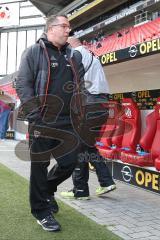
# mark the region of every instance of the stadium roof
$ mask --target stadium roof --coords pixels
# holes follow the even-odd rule
[[[71,10],[75,8],[84,3],[86,3],[89,1],[85,0],[30,0],[38,9],[46,15],[57,14],[58,12],[65,13],[69,10]],[[127,2],[127,0],[111,0],[113,1],[107,0],[96,0],[91,2],[95,2],[97,4],[101,2],[102,2],[102,6],[104,4],[106,4],[105,8],[100,7],[102,8],[99,10],[103,11],[107,9],[108,7],[108,10],[114,8],[114,7],[119,5],[125,2]]]
[[[65,7],[71,3],[75,1],[73,0],[64,0],[66,1],[62,0],[30,0],[35,6],[47,16],[47,15],[56,14]],[[80,2],[76,0],[75,2]]]
[[[68,13],[73,11],[79,7],[80,6],[84,5],[84,8],[79,10],[69,17],[69,22],[70,20],[72,24],[72,28],[78,27],[79,26],[86,22],[91,20],[105,12],[110,10],[117,6],[121,5],[123,3],[128,1],[126,0],[111,0],[113,1],[107,0],[93,0],[91,1],[85,0],[38,0],[30,0],[45,16],[49,16],[50,15],[59,13],[62,14],[68,14]]]

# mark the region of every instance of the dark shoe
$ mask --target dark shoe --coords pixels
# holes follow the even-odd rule
[[[54,197],[53,195],[51,198],[51,203],[52,207],[51,205],[51,211],[53,214],[58,212],[59,211],[59,207],[57,202]]]
[[[60,231],[61,229],[61,228],[60,224],[56,221],[52,215],[48,215],[50,216],[46,216],[44,219],[40,220],[37,220],[37,223],[42,226],[42,228],[46,231]]]

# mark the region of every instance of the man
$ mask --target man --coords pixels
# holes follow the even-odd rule
[[[83,67],[81,63],[78,63],[72,53],[72,49],[66,44],[70,30],[70,25],[66,16],[61,15],[59,16],[51,16],[47,19],[46,26],[46,34],[42,35],[38,42],[29,48],[23,53],[16,81],[16,90],[22,104],[22,110],[29,122],[30,148],[31,165],[30,186],[30,202],[32,215],[37,219],[37,223],[41,225],[44,230],[49,231],[59,231],[61,228],[60,224],[53,218],[53,213],[58,211],[58,207],[54,198],[54,194],[57,190],[57,186],[71,175],[76,164],[77,154],[78,138],[71,125],[70,112],[70,104],[73,92],[69,91],[67,86],[72,85],[76,85],[76,92],[79,88],[75,79],[81,79],[80,72],[83,72]],[[50,163],[51,154],[56,159],[57,163],[48,173],[47,167]],[[81,110],[81,101],[76,97],[75,99],[78,109]]]
[[[85,200],[89,199],[89,188],[88,184],[89,176],[89,162],[94,166],[100,185],[96,190],[96,194],[99,196],[106,193],[115,190],[116,186],[111,176],[108,168],[103,159],[99,154],[95,147],[89,147],[85,144],[81,142],[81,150],[79,156],[79,161],[72,175],[73,183],[74,186],[73,189],[67,192],[61,192],[61,196],[65,198],[74,198],[80,200]],[[92,94],[96,95],[101,93],[108,94],[109,92],[109,87],[102,67],[99,60],[81,44],[80,40],[74,37],[69,37],[68,41],[73,48],[75,49],[74,53],[81,53],[82,57],[82,61],[85,71],[84,79],[85,81],[85,86],[88,91]]]

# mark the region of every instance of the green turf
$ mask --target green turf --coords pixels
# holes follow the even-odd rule
[[[28,202],[28,181],[14,173],[2,165],[0,165],[0,239],[3,240],[61,240],[119,240],[120,238],[111,233],[105,226],[101,226],[84,216],[75,211],[75,210],[59,201],[60,211],[56,216],[57,220],[61,223],[62,227],[62,231],[57,233],[49,232],[44,231],[36,222],[30,213],[30,210]]]

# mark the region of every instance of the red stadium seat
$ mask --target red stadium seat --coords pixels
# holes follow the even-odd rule
[[[122,153],[121,156],[121,160],[125,162],[134,164],[140,166],[154,166],[154,162],[155,162],[155,166],[159,171],[160,167],[160,150],[159,146],[160,132],[160,98],[157,99],[157,104],[155,108],[155,111],[150,114],[146,117],[146,130],[140,141],[140,146],[142,147],[143,151],[137,152],[139,153],[133,152],[128,154],[126,153]]]
[[[155,159],[155,166],[156,170],[160,171],[160,157],[159,157]]]
[[[155,111],[153,111],[153,112],[147,115],[146,120],[146,128],[143,135],[140,140],[140,146],[144,149],[142,150],[149,151],[150,151],[152,145],[153,139],[155,135],[156,129],[156,118]]]
[[[144,134],[141,138],[139,143],[143,150],[143,151],[138,152],[134,151],[129,153],[122,152],[121,155],[121,159],[124,163],[125,162],[141,166],[152,166],[154,165],[152,159],[150,158],[150,154],[149,152],[151,149],[152,144],[156,129],[156,125],[155,112],[151,112],[153,113],[148,114],[146,118],[146,128]]]
[[[135,150],[137,144],[139,140],[141,132],[141,123],[140,112],[138,108],[136,103],[130,98],[125,98],[124,100],[123,98],[122,104],[124,111],[123,120],[125,124],[125,129],[123,138],[122,143],[122,148],[131,150]]]
[[[122,111],[121,104],[115,101],[109,101],[108,105],[107,106],[109,110],[109,116],[107,122],[102,126],[100,139],[97,141],[96,146],[101,155],[106,158],[107,157],[109,157],[106,155],[109,149],[110,151],[114,146],[115,143],[118,147],[121,147],[121,145],[123,134],[123,128],[120,124],[120,118],[122,115]]]
[[[109,146],[98,149],[101,155],[106,158],[111,159],[119,159],[122,151],[126,152],[127,151],[132,151],[135,149],[138,142],[139,141],[141,124],[140,117],[140,113],[135,102],[131,99],[127,98],[122,100],[123,114],[124,115],[118,116],[117,123],[116,127],[111,138],[111,143],[113,143]]]
[[[157,104],[155,108],[156,122],[156,131],[153,141],[151,149],[151,154],[153,158],[154,159],[160,156],[160,98],[157,99]]]

